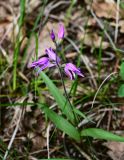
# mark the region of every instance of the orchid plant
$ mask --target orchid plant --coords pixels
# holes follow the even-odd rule
[[[56,49],[54,49],[50,47],[45,49],[45,56],[31,63],[30,67],[35,69],[38,76],[39,73],[40,75],[46,84],[58,104],[58,106],[61,110],[63,115],[59,115],[44,104],[39,103],[40,107],[41,107],[45,114],[47,114],[51,121],[60,129],[65,133],[69,135],[72,138],[79,142],[80,142],[82,137],[89,136],[94,138],[108,140],[119,141],[124,142],[124,138],[102,129],[96,128],[88,128],[81,130],[78,129],[78,122],[77,115],[84,118],[87,118],[83,113],[72,105],[70,101],[69,97],[67,93],[66,88],[64,83],[63,72],[71,79],[69,80],[74,80],[76,76],[77,75],[83,77],[84,77],[83,73],[81,72],[80,68],[76,67],[73,63],[69,62],[65,64],[62,63],[62,61],[58,55],[58,48],[60,44],[60,43],[64,38],[65,33],[63,24],[59,24],[58,36],[55,35],[54,30],[51,30],[50,35],[51,40],[55,43]],[[51,68],[52,67],[57,67],[59,71],[61,79],[65,94],[65,96],[63,96],[56,86],[54,84],[47,76],[43,71],[47,68]]]
[[[46,56],[41,58],[36,61],[32,62],[31,67],[37,69],[38,67],[37,73],[39,73],[45,69],[48,68],[55,66],[59,66],[58,65],[60,66],[60,63],[61,61],[56,52],[51,47],[49,48],[48,48],[45,50]],[[68,77],[72,80],[74,80],[76,75],[78,75],[82,77],[84,77],[84,76],[81,72],[79,68],[78,68],[73,64],[69,62],[70,63],[65,64],[64,71],[67,76],[70,76]],[[64,37],[64,28],[63,24],[59,24],[58,37],[59,40],[62,40]],[[53,42],[55,43],[56,47],[57,47],[56,37],[54,31],[52,30],[50,34],[50,36]],[[62,65],[61,66],[62,68]]]
[[[51,30],[50,35],[51,40],[55,43],[56,49],[56,51],[52,48],[50,47],[51,48],[46,48],[45,52],[45,56],[33,62],[32,61],[31,68],[32,68],[36,69],[36,73],[38,74],[42,71],[47,68],[50,68],[54,66],[54,67],[56,66],[58,68],[61,78],[62,83],[67,100],[69,103],[72,109],[72,110],[74,109],[73,108],[69,99],[69,97],[67,93],[66,88],[64,83],[63,72],[64,71],[66,75],[71,79],[69,80],[74,80],[76,76],[77,75],[83,77],[85,76],[81,73],[80,68],[78,68],[72,63],[61,64],[61,60],[59,56],[58,56],[56,52],[58,50],[58,45],[59,45],[56,39],[56,34],[55,36],[54,30]],[[61,24],[59,24],[58,37],[58,41],[60,42],[62,42],[60,41],[64,39],[65,32],[64,26],[61,22]],[[75,116],[75,123],[77,120],[76,116],[74,112],[74,110],[73,113]],[[64,65],[64,70],[63,68]]]

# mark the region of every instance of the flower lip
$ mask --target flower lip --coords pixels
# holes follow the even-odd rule
[[[38,74],[43,70],[47,68],[49,68],[55,66],[55,64],[50,63],[49,58],[47,57],[43,57],[38,60],[33,62],[32,63],[30,67],[34,67],[34,69],[38,69],[37,71],[37,75]]]
[[[56,60],[58,64],[60,61],[60,59],[51,47],[49,49],[48,47],[45,51],[51,61],[56,62]]]
[[[47,63],[48,63],[49,59],[47,57],[43,57],[41,58],[36,61],[32,62],[33,63],[29,66],[31,67],[35,67],[43,65]]]
[[[36,61],[32,62],[32,63],[29,67],[31,68],[38,69],[37,72],[37,74],[43,70],[47,68],[48,68],[58,65],[56,64],[60,62],[60,59],[57,55],[52,48],[48,48],[44,51],[46,52],[46,56],[41,58]]]
[[[66,74],[70,77],[71,80],[75,79],[76,74],[82,77],[84,77],[84,76],[81,72],[79,68],[77,68],[74,64],[70,63],[67,63],[65,66],[64,70]]]
[[[64,26],[61,22],[59,25],[58,36],[59,39],[63,39],[64,37]]]

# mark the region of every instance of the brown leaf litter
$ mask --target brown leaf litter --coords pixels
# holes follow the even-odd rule
[[[107,142],[103,144],[110,150],[106,153],[111,157],[112,160],[124,160],[124,143],[122,142]]]
[[[116,19],[117,9],[117,3],[116,5],[115,1],[104,1],[100,2],[96,1],[93,1],[92,7],[98,17],[102,18],[103,17],[109,19]],[[124,13],[123,9],[120,8],[119,12],[120,16],[120,18],[123,18],[124,17]]]
[[[92,32],[93,33],[89,32],[85,32],[87,33],[78,33],[78,38],[81,39],[82,39],[83,43],[88,46],[98,48],[101,46],[103,50],[104,49],[105,49],[109,47],[109,43],[105,41],[102,41],[102,37],[97,34],[98,33]]]

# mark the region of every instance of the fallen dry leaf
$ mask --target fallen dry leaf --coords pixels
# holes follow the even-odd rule
[[[124,160],[124,143],[120,142],[108,142],[104,143],[105,146],[109,149],[111,149],[107,152],[108,154],[112,159],[113,160]]]
[[[123,33],[124,33],[124,20],[120,20],[118,25],[120,26],[120,32]]]
[[[124,33],[124,20],[120,20],[118,23],[118,27],[121,29],[119,29],[121,33]],[[116,27],[116,23],[115,22],[111,22],[110,25]]]
[[[67,58],[75,58],[77,56],[77,52],[71,52],[69,53],[68,53],[64,56]]]
[[[97,21],[93,18],[89,17],[87,24],[87,26],[96,26],[97,25]]]
[[[117,9],[117,4],[114,2],[112,0],[111,4],[110,1],[100,2],[102,3],[95,1],[94,1],[92,5],[93,9],[95,12],[97,16],[101,18],[102,17],[109,19],[112,19],[110,18],[115,19],[116,19]],[[119,13],[120,13],[119,17],[121,18],[124,17],[124,13],[122,9],[120,7]]]
[[[79,39],[83,39],[83,43],[88,46],[92,47],[96,47],[97,48],[102,47],[102,49],[105,49],[109,47],[109,43],[101,40],[103,39],[101,38],[103,37],[98,36],[97,33],[93,32],[94,33],[84,33],[86,34],[81,33],[83,34],[79,33],[78,35]],[[101,43],[101,41],[102,42],[102,46]]]
[[[33,143],[32,146],[32,151],[41,149],[46,146],[46,139],[41,135],[33,132],[29,132],[28,134],[28,138],[31,139],[32,143]]]
[[[115,3],[115,1],[113,0],[105,0],[105,2],[110,3]],[[102,3],[102,0],[101,1]]]

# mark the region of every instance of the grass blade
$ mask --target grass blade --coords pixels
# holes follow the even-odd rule
[[[25,9],[25,0],[21,0],[20,3],[20,11],[19,24],[18,23],[19,27],[19,32],[17,37],[17,41],[16,42],[14,51],[13,64],[13,90],[17,89],[16,88],[16,78],[17,74],[16,76],[17,66],[18,58],[20,47],[20,43],[21,29],[22,26],[24,21]]]
[[[58,106],[66,116],[71,122],[74,122],[75,118],[72,110],[70,105],[66,99],[55,85],[44,72],[41,72],[40,75],[41,78],[43,79],[47,86],[49,90],[55,99],[58,105]]]
[[[49,118],[56,126],[58,128],[64,132],[69,136],[77,141],[80,141],[80,135],[76,128],[74,126],[61,116],[56,113],[48,108],[48,107],[42,104],[39,104],[39,107],[43,108],[42,109]]]
[[[124,137],[119,136],[107,131],[103,130],[104,129],[92,128],[87,128],[89,129],[85,129],[81,131],[81,136],[88,136],[99,139],[108,140],[113,141],[124,142]]]

